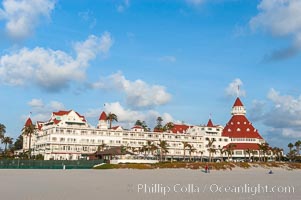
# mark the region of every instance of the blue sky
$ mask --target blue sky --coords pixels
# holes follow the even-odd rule
[[[16,138],[30,112],[32,119],[41,121],[48,120],[53,111],[73,109],[86,116],[90,124],[95,125],[101,111],[113,112],[118,115],[120,124],[128,128],[138,119],[145,121],[152,128],[157,117],[162,116],[165,123],[171,121],[192,124],[205,124],[210,114],[214,123],[225,125],[231,116],[230,111],[236,97],[236,87],[240,84],[240,96],[247,110],[247,116],[271,146],[286,147],[289,142],[294,142],[301,138],[301,81],[300,77],[301,23],[301,2],[297,0],[183,0],[170,1],[106,0],[101,1],[83,0],[76,1],[44,0],[3,0],[0,7],[0,78],[1,102],[0,122],[7,127],[7,135]]]

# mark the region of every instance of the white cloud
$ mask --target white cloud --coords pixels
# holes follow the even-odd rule
[[[43,89],[50,91],[58,91],[69,86],[70,81],[81,81],[85,79],[86,71],[90,61],[95,58],[98,53],[105,55],[107,54],[113,42],[109,33],[105,32],[102,36],[98,37],[91,34],[86,41],[75,43],[74,48],[77,56],[74,58],[64,51],[48,49],[37,47],[33,49],[23,48],[10,54],[4,55],[0,58],[0,80],[3,84],[16,85],[20,86],[28,84],[35,84]]]
[[[123,0],[122,3],[117,6],[117,11],[120,12],[120,13],[125,11],[125,9],[127,9],[130,5],[130,1],[128,0]]]
[[[261,29],[272,34],[276,36],[292,36],[294,41],[292,46],[288,48],[282,50],[278,50],[274,52],[270,55],[269,54],[267,60],[275,60],[284,59],[296,55],[298,50],[300,52],[301,44],[301,0],[262,0],[258,6],[259,12],[257,16],[253,17],[250,21],[250,27],[254,30]]]
[[[270,102],[272,106],[269,108],[267,103],[261,104],[263,103],[259,104],[259,110],[258,107],[254,107],[252,112],[256,112],[259,117],[254,120],[259,120],[263,122],[263,124],[271,128],[272,131],[268,131],[272,134],[279,134],[285,137],[289,137],[296,138],[301,137],[301,94],[298,98],[288,95],[282,95],[273,88],[268,92],[267,97]]]
[[[243,83],[239,78],[237,78],[231,82],[225,90],[227,96],[242,96],[242,97],[246,96],[246,91],[242,89]]]
[[[32,99],[32,100],[28,102],[28,104],[30,107],[30,111],[32,114],[31,119],[32,117],[33,122],[38,121],[45,121],[49,120],[52,112],[55,112],[61,110],[65,110],[65,105],[64,107],[63,103],[56,101],[50,101],[49,103],[45,104],[42,99]],[[23,116],[24,119],[28,117],[29,116]]]
[[[40,18],[44,17],[49,18],[51,12],[54,8],[55,4],[55,0],[4,0],[2,3],[3,9],[0,9],[0,20],[6,20],[6,24],[5,27],[7,32],[9,36],[15,39],[23,39],[31,35],[36,27],[40,23]]]
[[[165,91],[167,90],[163,86],[157,85],[150,85],[139,79],[134,81],[127,80],[121,72],[110,75],[109,77],[103,78],[99,81],[91,86],[99,89],[114,89],[125,93],[126,97],[126,101],[128,105],[135,108],[142,107],[151,107],[164,104],[170,101],[171,95]]]
[[[148,127],[152,128],[155,126],[157,117],[161,116],[163,120],[163,123],[171,122],[175,122],[173,118],[170,114],[166,113],[159,113],[158,111],[152,110],[140,111],[125,108],[118,102],[114,102],[110,103],[105,103],[105,104],[104,108],[92,109],[91,109],[84,115],[90,118],[98,118],[101,112],[104,111],[107,113],[113,113],[117,115],[118,119],[118,123],[115,123],[122,126],[125,128],[131,128],[137,120],[145,121],[148,126]]]
[[[95,27],[97,23],[97,19],[94,17],[94,13],[92,11],[88,10],[87,11],[81,12],[78,13],[79,17],[85,22],[89,23],[89,28],[91,29]]]
[[[186,0],[187,3],[198,6],[199,5],[203,4],[206,0]]]
[[[173,56],[167,55],[169,56],[163,56],[158,59],[161,61],[173,63],[176,62],[176,58],[177,57]]]

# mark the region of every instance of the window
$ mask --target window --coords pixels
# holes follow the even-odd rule
[[[239,128],[237,128],[237,131],[241,131],[241,129]]]

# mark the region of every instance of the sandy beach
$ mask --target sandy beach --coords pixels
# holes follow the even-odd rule
[[[10,200],[71,200],[94,199],[179,199],[216,199],[231,200],[235,199],[239,200],[264,199],[288,199],[286,200],[300,199],[301,193],[301,170],[287,170],[279,168],[273,169],[274,174],[268,174],[269,169],[259,168],[246,169],[236,168],[234,170],[220,171],[213,170],[209,173],[205,173],[201,170],[179,169],[134,170],[130,169],[100,170],[0,170],[0,188],[1,199]]]

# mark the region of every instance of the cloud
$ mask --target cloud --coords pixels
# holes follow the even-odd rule
[[[280,37],[292,37],[293,39],[291,47],[286,48],[272,52],[270,55],[266,55],[265,60],[271,61],[272,60],[276,60],[285,59],[293,56],[297,54],[297,52],[301,50],[301,1],[297,0],[262,0],[258,6],[259,13],[251,19],[249,23],[252,30],[256,30],[260,29],[264,31],[268,32],[275,36]]]
[[[63,103],[56,101],[50,101],[49,103],[45,104],[42,99],[33,99],[27,103],[30,107],[30,111],[31,111],[32,115],[31,117],[33,121],[46,121],[50,119],[51,113],[57,111],[61,110],[65,110],[65,105],[64,107]],[[25,119],[29,116],[24,116],[21,118]]]
[[[163,56],[159,58],[160,61],[172,63],[176,62],[176,57],[174,56],[167,55],[169,56]]]
[[[15,52],[5,55],[0,58],[0,83],[16,86],[21,86],[30,84],[34,84],[46,91],[56,92],[68,87],[71,81],[81,81],[85,79],[86,73],[86,69],[89,65],[89,62],[95,58],[99,53],[105,56],[111,47],[113,41],[109,33],[105,32],[102,36],[98,37],[94,35],[90,35],[84,42],[78,42],[74,44],[74,49],[76,53],[75,58],[63,51],[59,50],[45,49],[46,48],[37,47],[33,49],[23,48]]]
[[[83,12],[79,12],[79,14],[78,14],[81,19],[85,22],[89,23],[89,28],[91,29],[95,27],[97,23],[97,19],[94,17],[94,13],[92,11],[88,10]]]
[[[246,91],[242,89],[243,83],[239,78],[237,78],[231,82],[225,90],[226,95],[229,96],[234,96],[234,97],[238,96],[242,96],[242,97],[246,96]]]
[[[125,9],[127,9],[130,5],[130,1],[128,0],[123,0],[122,3],[117,6],[117,11],[120,12],[120,13],[125,11]]]
[[[105,108],[91,109],[84,115],[90,118],[98,118],[101,112],[104,111],[107,113],[113,113],[117,115],[118,119],[118,123],[115,123],[122,126],[125,128],[131,128],[137,120],[145,121],[148,126],[149,127],[153,127],[155,126],[157,117],[161,116],[163,120],[163,123],[171,122],[175,122],[173,118],[170,114],[166,113],[160,113],[154,110],[139,111],[131,109],[124,108],[119,102],[114,102],[110,103],[105,103]]]
[[[197,6],[202,4],[207,0],[186,0],[187,3]]]
[[[108,76],[110,77],[105,77],[101,79],[97,82],[91,85],[93,88],[100,89],[107,89],[120,91],[126,95],[126,101],[128,105],[134,108],[147,108],[160,105],[165,104],[170,101],[171,95],[166,91],[165,87],[158,85],[150,85],[139,79],[134,81],[127,80],[124,75],[120,72]]]
[[[5,20],[6,22],[5,28],[8,34],[11,38],[19,40],[19,39],[23,39],[31,35],[36,27],[39,23],[41,18],[49,18],[51,13],[55,6],[55,0],[4,0],[2,3],[3,8],[0,11],[0,20]]]
[[[297,138],[301,136],[301,94],[297,99],[289,95],[282,95],[273,88],[268,92],[267,97],[272,106],[269,107],[267,103],[260,105],[258,110],[256,106],[252,108],[252,112],[256,112],[260,117],[255,119],[263,122],[263,124],[271,128],[274,132],[274,134],[280,134],[285,137]]]

